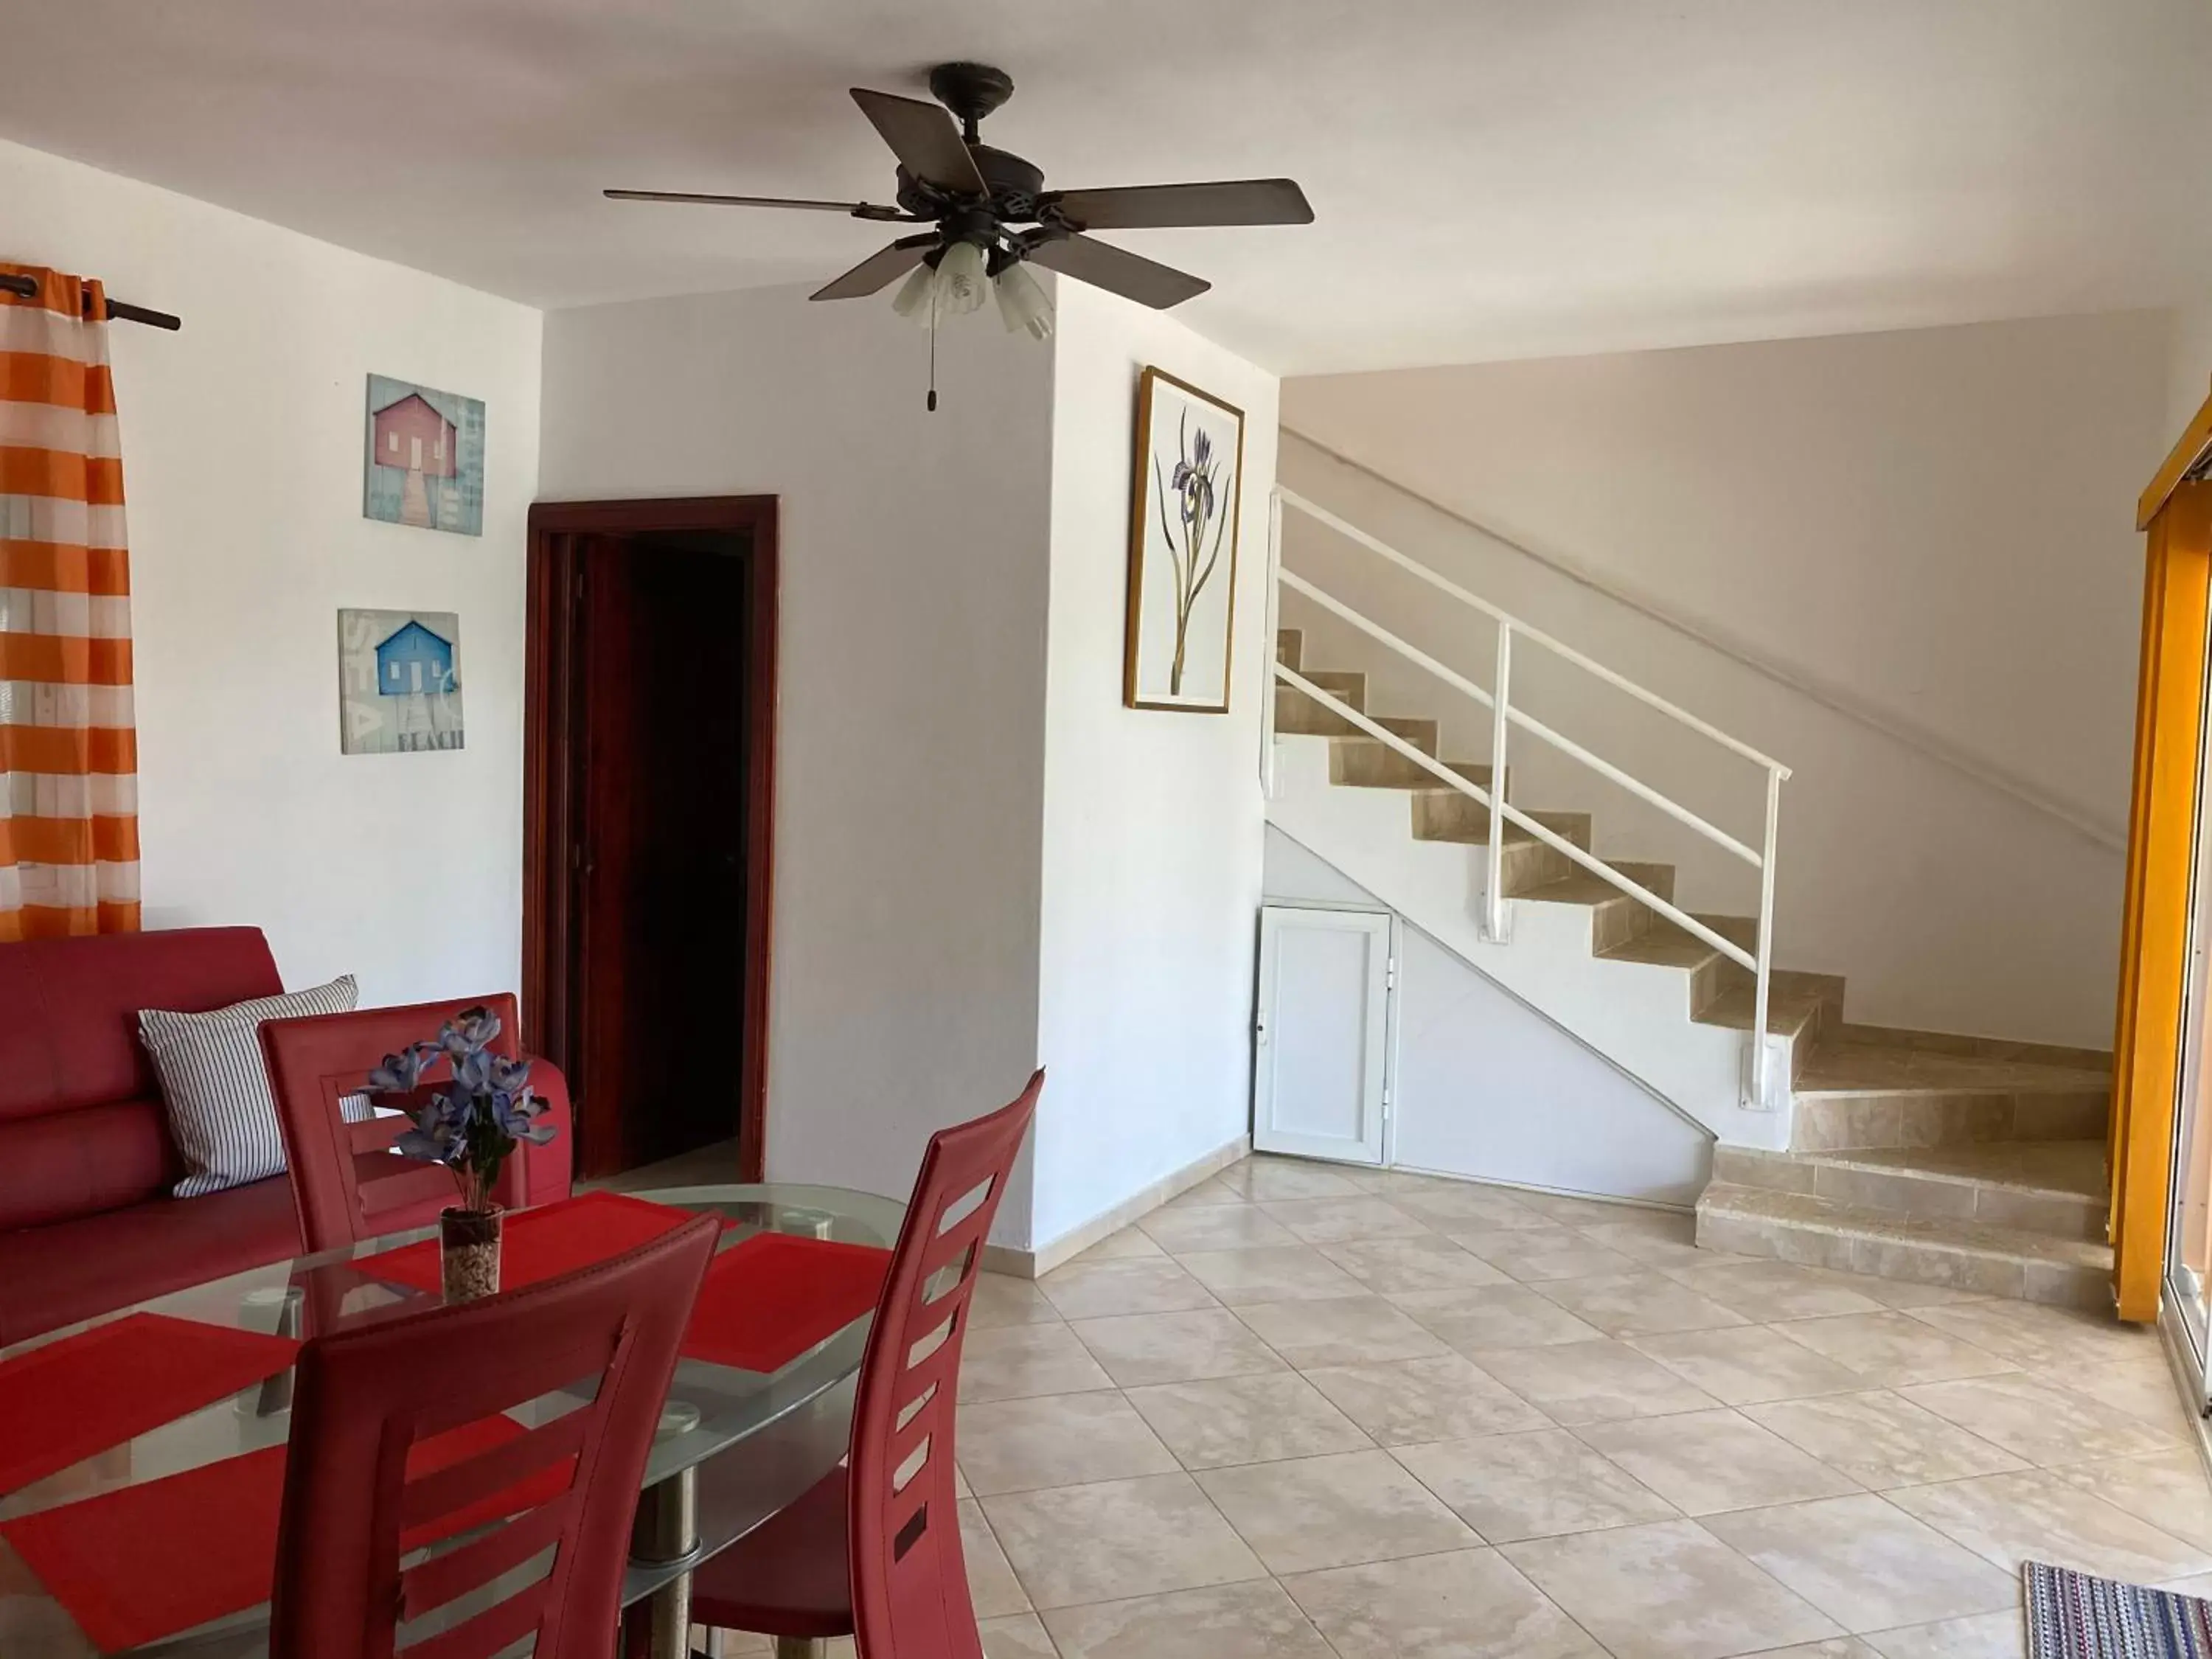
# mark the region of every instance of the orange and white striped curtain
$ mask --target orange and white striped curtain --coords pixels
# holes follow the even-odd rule
[[[140,919],[135,742],[128,574],[117,416],[107,356],[106,305],[99,284],[40,269],[0,264],[0,272],[31,276],[40,285],[35,298],[0,290],[0,940],[137,930]]]

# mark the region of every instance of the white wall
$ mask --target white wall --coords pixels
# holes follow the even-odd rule
[[[1251,1006],[1264,823],[1257,771],[1259,711],[1269,654],[1265,641],[1267,501],[1275,472],[1277,380],[1174,320],[1073,282],[1058,282],[1053,409],[1051,617],[1045,700],[1042,907],[1037,1049],[1051,1073],[1036,1141],[1035,1241],[1046,1244],[1248,1132]],[[1241,408],[1245,415],[1243,504],[1234,599],[1231,710],[1225,716],[1127,709],[1121,705],[1131,462],[1137,381],[1145,365],[1158,365]]]
[[[1777,922],[1783,965],[1848,975],[1850,1018],[2088,1045],[2109,1044],[2141,588],[2131,503],[2156,453],[2172,343],[2170,317],[2145,313],[1583,359],[1291,380],[1284,388],[1286,425],[1370,471],[1286,438],[1285,481],[1789,763]],[[1523,652],[1515,678],[1540,714],[1751,841],[1759,822],[1759,775]],[[1684,830],[1516,737],[1512,794],[1522,805],[1594,810],[1601,853],[1677,861],[1690,908],[1749,911],[1751,875]],[[1295,520],[1287,557],[1487,680],[1490,635]],[[1409,672],[1370,701],[1387,712],[1456,707]],[[1309,661],[1355,655],[1322,630]],[[2007,781],[2058,809],[2041,811],[2002,787]],[[1473,725],[1454,746],[1486,752]]]
[[[1398,922],[1398,1035],[1394,1063],[1391,1159],[1398,1166],[1565,1191],[1689,1206],[1710,1178],[1711,1135],[1402,917]],[[1271,824],[1267,830],[1264,889],[1269,902],[1322,902],[1383,910],[1389,908],[1309,848]]]
[[[2144,481],[2201,407],[2212,386],[2212,298],[2172,312],[2165,418],[2157,450],[2145,471]]]
[[[119,323],[111,328],[131,533],[145,926],[252,923],[265,929],[289,985],[357,973],[365,1002],[388,1003],[516,988],[519,981],[524,532],[538,470],[540,313],[167,191],[0,143],[0,257],[102,278],[114,296],[181,315],[180,334]],[[335,614],[341,605],[458,611],[467,746],[458,753],[341,756]],[[373,371],[478,398],[487,404],[486,508],[480,539],[367,520],[362,515],[366,376]]]
[[[878,303],[808,304],[802,289],[775,289],[561,312],[547,316],[542,494],[550,500],[763,493],[780,497],[781,639],[767,1163],[772,1178],[831,1181],[903,1196],[931,1131],[1006,1103],[1024,1082],[1036,1056],[1039,865],[1052,355],[983,315],[945,330],[939,342],[940,410],[923,410],[927,336]],[[1018,1239],[1025,1199],[1007,1200],[1000,1237]]]

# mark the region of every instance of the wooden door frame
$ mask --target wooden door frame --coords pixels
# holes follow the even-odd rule
[[[566,620],[577,598],[567,538],[586,535],[739,530],[749,535],[743,717],[746,737],[744,975],[738,1133],[742,1180],[760,1181],[764,1164],[772,917],[778,573],[778,497],[763,495],[535,502],[528,514],[525,734],[522,1010],[525,1049],[568,1068],[574,927],[565,852],[574,846],[574,806],[565,787],[581,734]],[[710,1045],[711,1033],[668,1033],[669,1040]]]
[[[2115,1070],[2108,1142],[2110,1214],[2117,1310],[2123,1321],[2149,1322],[2158,1318],[2165,1274],[2175,1127],[2188,975],[2208,648],[2212,648],[2212,484],[2203,477],[2212,455],[2212,398],[2197,410],[2138,501],[2137,525],[2147,535],[2142,629],[2115,1040]]]

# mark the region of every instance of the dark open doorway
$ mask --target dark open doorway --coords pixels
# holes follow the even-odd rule
[[[523,1006],[526,1046],[562,1067],[575,1105],[577,1174],[601,1177],[736,1136],[743,1178],[757,1180],[763,1169],[773,793],[776,567],[775,501],[773,496],[536,504],[530,513],[526,683]]]

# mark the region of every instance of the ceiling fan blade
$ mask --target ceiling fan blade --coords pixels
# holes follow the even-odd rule
[[[861,297],[875,294],[921,263],[938,239],[934,232],[905,238],[890,243],[809,296],[813,301],[833,300]]]
[[[1070,225],[1084,230],[1216,226],[1311,223],[1316,216],[1301,188],[1291,179],[1266,179],[1052,191],[1041,198],[1041,206],[1055,209]]]
[[[603,191],[604,197],[617,200],[747,206],[831,211],[869,220],[914,222],[898,208],[866,204],[805,198],[786,198],[694,192],[609,189]]]
[[[988,194],[988,188],[949,112],[937,104],[855,87],[850,95],[914,178],[959,193],[979,196]]]
[[[1034,263],[1157,309],[1166,309],[1206,292],[1212,285],[1206,281],[1081,234],[1048,239],[1035,245],[1028,256]]]

